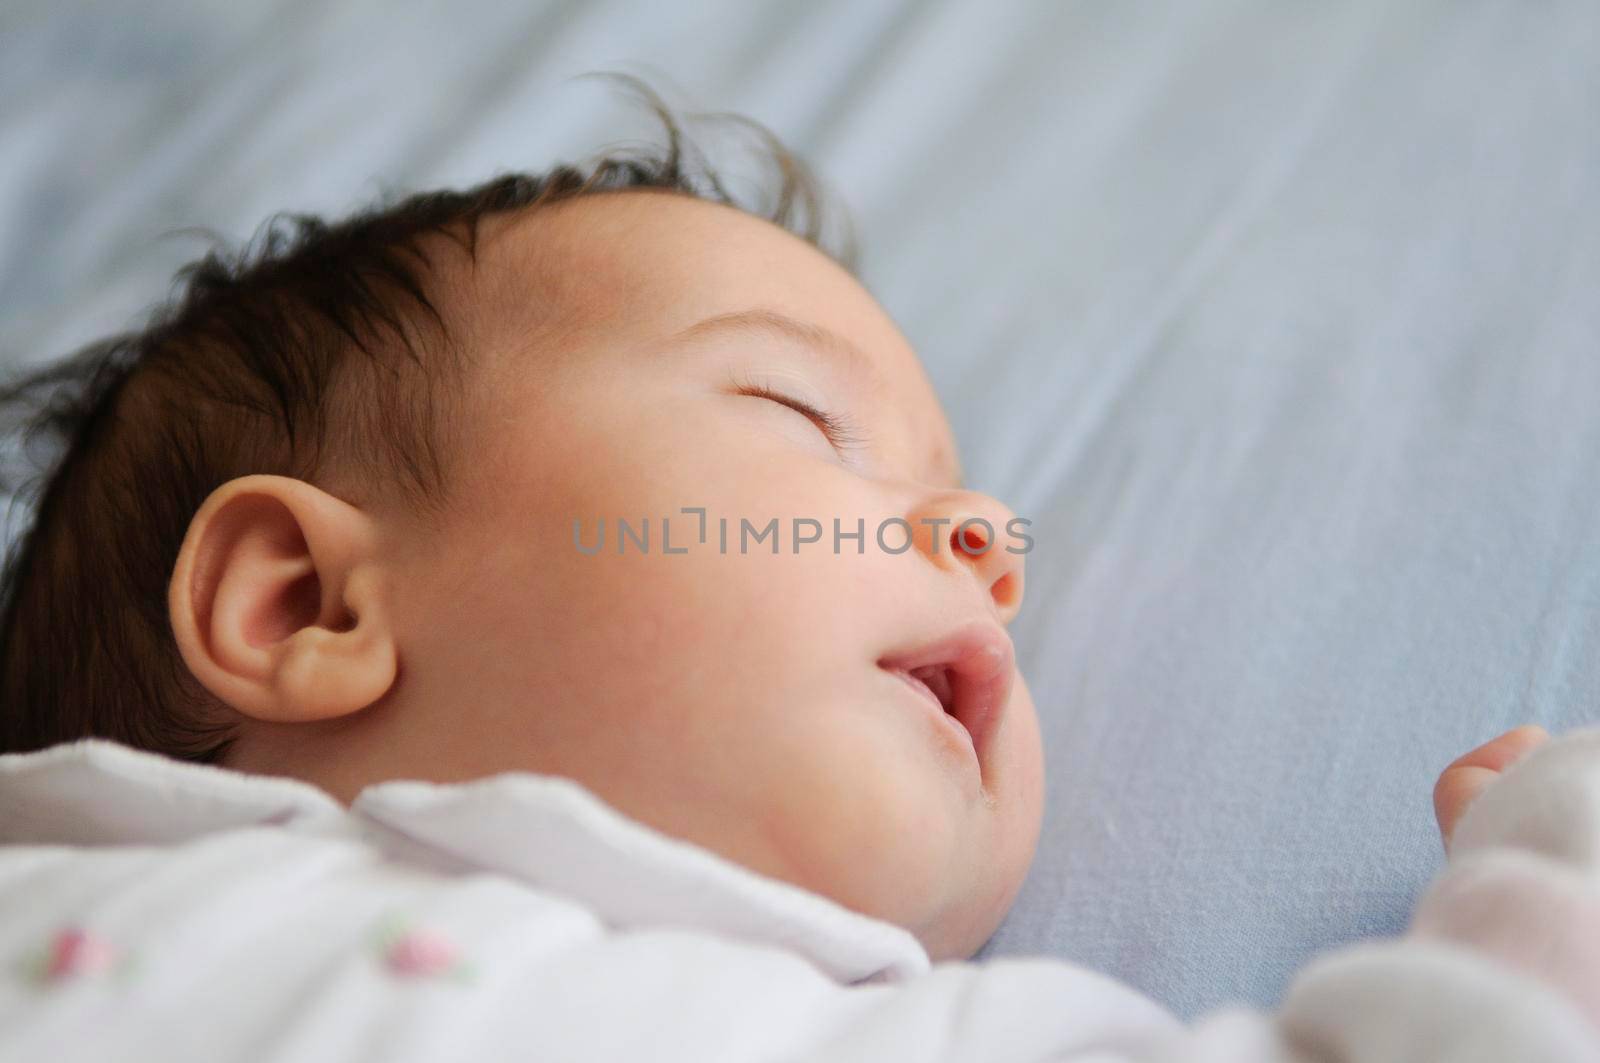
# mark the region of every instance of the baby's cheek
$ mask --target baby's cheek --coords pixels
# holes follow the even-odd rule
[[[575,611],[559,652],[570,661],[588,661],[617,696],[649,700],[663,711],[673,702],[693,700],[708,693],[696,686],[706,675],[706,665],[717,660],[715,618],[691,601],[693,587],[683,587],[672,577],[670,561],[645,558],[624,564],[619,558],[600,566],[581,592],[584,604]]]

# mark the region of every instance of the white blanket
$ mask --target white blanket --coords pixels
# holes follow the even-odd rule
[[[518,772],[452,785],[398,780],[367,787],[348,809],[309,784],[177,762],[94,739],[0,759],[0,1059],[65,1061],[568,1060],[926,1060],[1275,1063],[1597,1063],[1600,1059],[1600,728],[1558,738],[1509,768],[1459,822],[1450,863],[1423,899],[1403,939],[1360,944],[1320,957],[1300,973],[1276,1014],[1229,1006],[1187,1026],[1144,994],[1087,968],[1047,958],[931,965],[914,936],[631,821],[571,780]]]

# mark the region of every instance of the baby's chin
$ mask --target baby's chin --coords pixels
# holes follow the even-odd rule
[[[834,897],[850,907],[906,929],[918,939],[933,961],[968,959],[986,943],[1004,919],[1020,889],[1022,877],[995,845],[996,839],[987,837],[938,853],[932,845],[922,856],[898,867],[878,867],[866,892],[858,889],[854,898]]]
[[[985,945],[1009,913],[1020,891],[1033,855],[1031,844],[1026,853],[1027,859],[1010,868],[1002,859],[988,866],[984,875],[972,883],[969,891],[959,897],[922,930],[911,928],[934,961],[968,959]]]
[[[871,836],[854,838],[853,853],[873,853],[882,863],[869,875],[861,865],[832,867],[837,875],[854,877],[859,905],[848,905],[903,927],[917,937],[933,961],[969,959],[986,944],[1011,910],[1034,859],[1042,825],[1044,766],[1036,713],[1028,687],[1018,673],[985,770],[984,801],[974,802],[955,796],[949,808],[935,814],[928,792],[912,794],[887,784],[875,794],[880,816]]]
[[[951,956],[966,959],[983,947],[1012,909],[1035,859],[1042,831],[1044,808],[1045,762],[1038,717],[1029,687],[1020,670],[1016,673],[1002,725],[994,739],[996,756],[985,784],[991,813],[992,849],[985,872],[976,884],[967,919],[957,921],[957,929],[949,936]]]
[[[932,962],[957,961],[967,960],[977,953],[993,934],[1004,917],[1005,910],[996,911],[988,904],[976,898],[968,897],[951,909],[942,912],[933,920],[923,925],[904,927],[918,939]]]

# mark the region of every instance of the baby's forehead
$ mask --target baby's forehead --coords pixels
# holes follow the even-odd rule
[[[732,206],[662,189],[634,189],[591,194],[522,209],[491,219],[482,244],[484,266],[518,280],[554,286],[599,308],[613,303],[748,289],[778,291],[796,286],[838,295],[855,288],[854,296],[870,300],[853,276],[818,247],[773,223]]]
[[[816,246],[766,220],[733,207],[661,190],[598,193],[487,219],[471,269],[457,280],[457,293],[477,344],[517,360],[555,355],[610,337],[659,352],[696,343],[745,342],[765,348],[779,345],[823,359],[897,417],[937,480],[956,487],[962,477],[953,436],[919,359],[887,315],[855,277]]]
[[[486,344],[517,346],[531,339],[647,324],[685,327],[694,308],[738,297],[742,289],[780,290],[786,282],[814,288],[820,273],[825,287],[842,268],[817,249],[771,223],[730,207],[662,189],[597,192],[482,217],[469,252],[463,241],[437,238],[439,254],[431,255],[431,286],[445,304],[452,325]]]

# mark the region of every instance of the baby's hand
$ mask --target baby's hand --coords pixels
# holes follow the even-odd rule
[[[1456,824],[1474,799],[1497,778],[1506,767],[1549,740],[1550,736],[1542,726],[1530,724],[1513,729],[1459,757],[1443,771],[1435,787],[1433,798],[1436,815],[1447,854]]]

